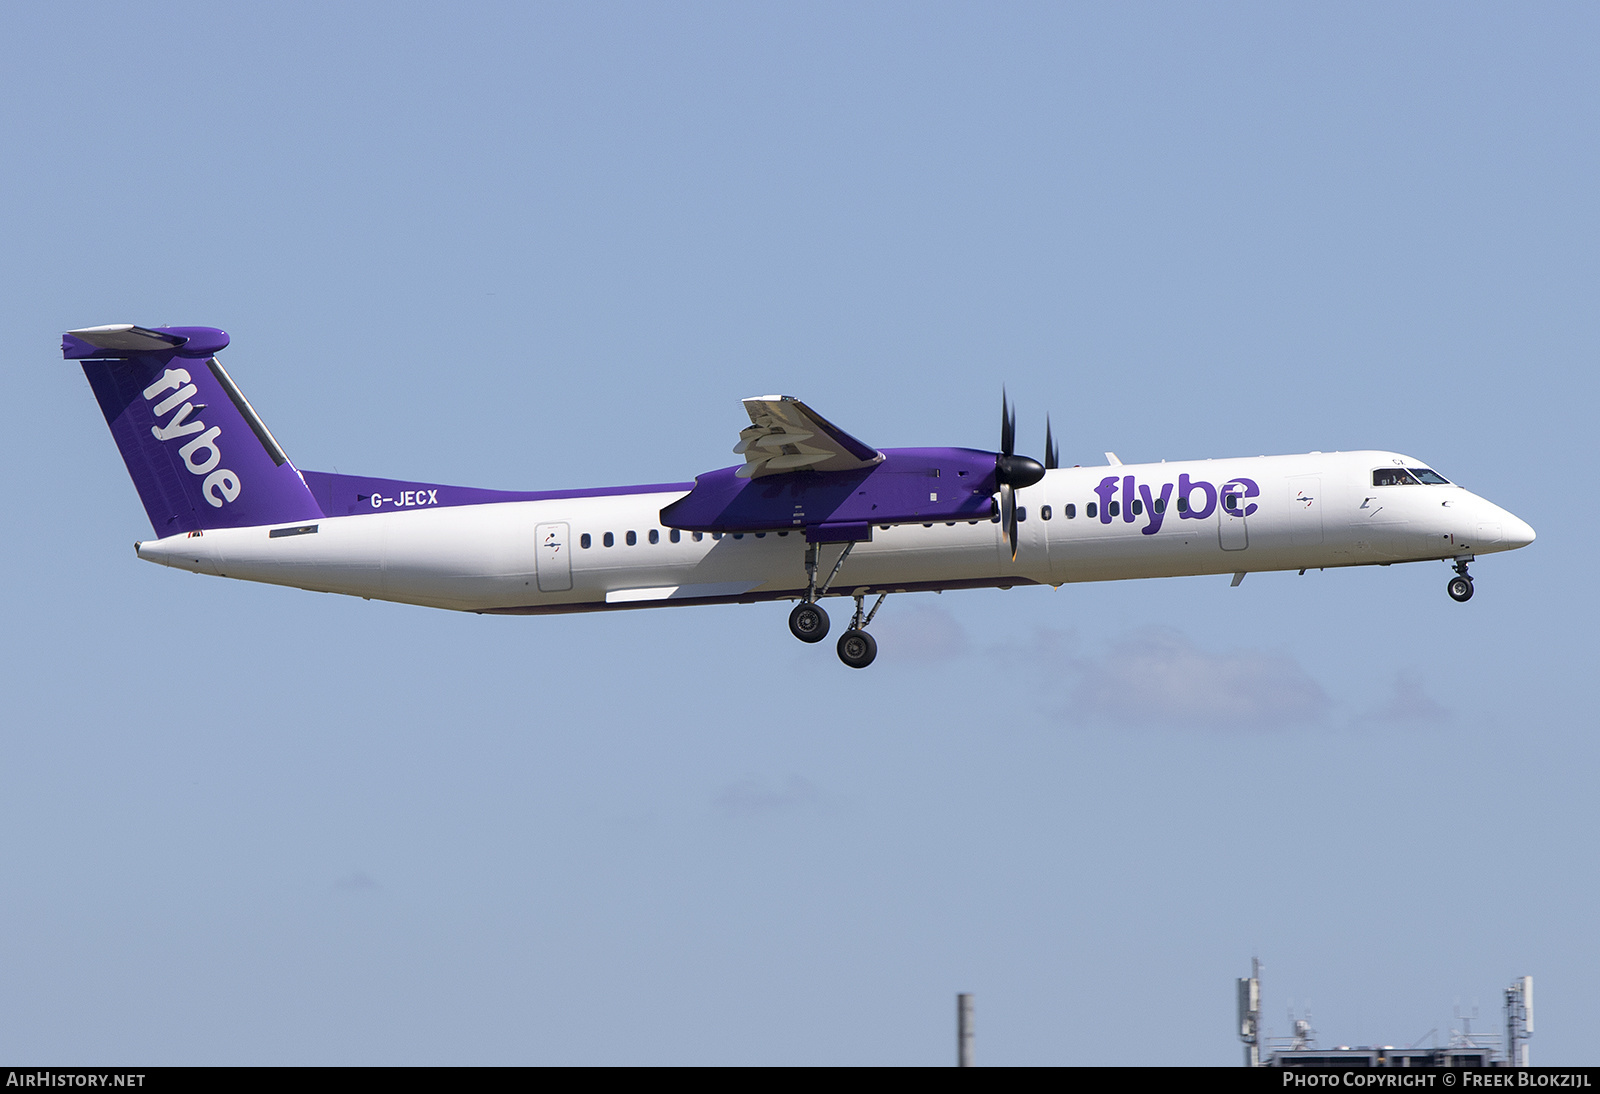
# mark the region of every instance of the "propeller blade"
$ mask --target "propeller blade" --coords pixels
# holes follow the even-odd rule
[[[1018,526],[1014,488],[1008,483],[1001,485],[1001,499],[1002,521],[1011,550],[1011,556],[1014,562],[1018,551]]]
[[[1002,399],[1001,453],[1008,456],[1014,454],[1015,440],[1015,412],[1010,408],[1004,387],[1003,386]]]
[[[995,481],[999,496],[999,518],[1004,528],[1013,561],[1017,557],[1019,537],[1015,490],[1033,485],[1043,478],[1046,469],[1029,457],[1015,455],[1016,413],[1009,403],[1008,392],[1002,387],[1002,413],[1000,453],[996,457]]]
[[[1044,465],[1047,470],[1059,468],[1059,453],[1052,434],[1050,419],[1047,414],[1047,428],[1045,458]]]

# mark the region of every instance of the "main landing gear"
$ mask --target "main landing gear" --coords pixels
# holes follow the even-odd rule
[[[826,637],[830,628],[830,618],[817,602],[827,591],[854,546],[853,542],[846,544],[826,581],[818,589],[817,580],[817,544],[807,544],[805,562],[808,578],[806,596],[789,614],[789,628],[795,637],[806,643],[818,643]],[[877,642],[865,630],[887,597],[887,593],[881,594],[869,613],[863,614],[863,599],[867,591],[864,587],[854,593],[855,609],[850,626],[838,640],[837,653],[843,663],[852,668],[865,668],[873,662],[877,653]]]
[[[1458,559],[1453,567],[1457,575],[1449,580],[1447,587],[1448,594],[1453,600],[1463,603],[1471,599],[1474,591],[1473,581],[1468,571],[1468,563],[1471,559]]]
[[[817,584],[818,544],[808,543],[805,554],[805,566],[807,574],[807,591],[801,603],[792,610],[789,619],[789,627],[794,636],[804,642],[813,643],[822,641],[829,633],[830,621],[826,613],[816,602],[826,593],[828,586],[839,572],[854,543],[847,543],[827,580],[819,591]]]
[[[872,609],[863,617],[863,601],[865,590],[854,593],[855,609],[850,627],[840,638],[836,647],[839,658],[847,666],[858,669],[864,668],[871,664],[877,655],[877,644],[873,636],[866,632],[866,628],[886,599],[887,593],[880,594]]]
[[[794,636],[804,642],[813,643],[822,641],[828,634],[830,627],[830,621],[826,612],[819,605],[803,601],[791,611],[789,618],[789,627]]]

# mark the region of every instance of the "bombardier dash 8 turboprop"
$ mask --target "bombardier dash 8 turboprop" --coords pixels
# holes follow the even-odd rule
[[[297,470],[216,357],[230,340],[221,329],[119,325],[72,330],[63,337],[62,354],[83,367],[158,537],[134,544],[139,558],[195,572],[476,613],[539,614],[677,605],[794,600],[789,627],[801,641],[820,642],[830,629],[823,596],[852,596],[855,612],[836,649],[844,664],[862,669],[877,655],[867,628],[889,593],[1229,573],[1236,586],[1248,572],[1443,560],[1454,565],[1448,595],[1464,603],[1474,592],[1468,565],[1476,556],[1523,547],[1536,536],[1530,525],[1403,454],[1367,451],[1146,464],[1061,468],[1048,429],[1044,464],[1014,453],[1015,416],[1003,405],[1000,452],[952,448],[873,449],[788,395],[745,399],[749,422],[734,449],[745,463],[699,475],[693,482],[561,491],[505,491]]]

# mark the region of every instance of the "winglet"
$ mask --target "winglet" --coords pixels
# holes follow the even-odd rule
[[[1103,453],[1106,457],[1108,464],[1112,466],[1122,466],[1123,461],[1120,460],[1114,452],[1108,452]]]

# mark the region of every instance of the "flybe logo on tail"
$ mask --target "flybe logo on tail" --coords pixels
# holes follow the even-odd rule
[[[142,392],[147,402],[161,398],[152,409],[157,422],[150,432],[162,443],[191,437],[177,450],[190,474],[203,477],[202,492],[208,504],[219,508],[239,497],[241,482],[233,471],[218,467],[223,456],[218,445],[221,427],[207,427],[197,416],[206,404],[197,405],[190,401],[198,392],[187,370],[168,368],[161,377]],[[171,417],[163,426],[159,421],[170,412]]]
[[[1163,483],[1156,494],[1148,484],[1138,484],[1133,475],[1104,477],[1094,491],[1099,498],[1098,517],[1102,524],[1110,524],[1118,515],[1127,524],[1144,515],[1148,523],[1140,531],[1147,535],[1157,534],[1162,526],[1176,487],[1176,510],[1179,519],[1204,519],[1212,516],[1219,507],[1230,516],[1245,517],[1256,513],[1258,505],[1246,499],[1260,497],[1260,488],[1256,482],[1248,478],[1239,477],[1228,480],[1219,487],[1210,482],[1192,479],[1186,474],[1179,474],[1177,484]],[[1115,496],[1121,491],[1120,503]]]

